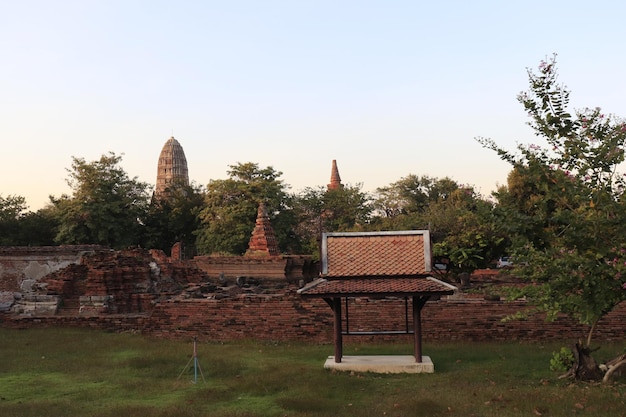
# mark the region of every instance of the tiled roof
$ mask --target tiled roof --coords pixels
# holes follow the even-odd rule
[[[407,231],[403,232],[355,233],[328,233],[323,236],[323,275],[327,277],[358,277],[375,276],[379,277],[390,276],[422,276],[430,274],[430,240],[428,231]]]
[[[320,279],[316,280],[299,290],[298,293],[303,296],[318,297],[333,297],[381,295],[397,296],[420,295],[447,295],[454,293],[455,287],[431,277],[424,278],[357,278],[341,280],[336,279],[332,280]]]

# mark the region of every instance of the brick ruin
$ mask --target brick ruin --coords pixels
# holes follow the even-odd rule
[[[99,328],[116,331],[135,331],[158,337],[179,338],[197,336],[202,340],[258,339],[263,340],[303,340],[322,343],[332,343],[332,312],[323,300],[303,300],[296,292],[301,285],[315,276],[317,267],[310,258],[281,256],[205,257],[181,260],[166,256],[163,252],[138,248],[119,251],[90,247],[57,247],[53,248],[4,248],[0,250],[0,326],[15,328],[43,326],[65,326]],[[574,340],[584,337],[587,329],[564,317],[552,323],[545,322],[542,316],[533,316],[523,321],[502,322],[502,318],[527,307],[524,301],[508,302],[485,296],[478,288],[489,286],[493,289],[508,283],[495,271],[478,271],[471,279],[473,291],[460,293],[429,302],[423,312],[424,340]],[[352,329],[367,330],[372,316],[392,330],[406,327],[404,299],[350,299],[350,320]],[[622,304],[601,322],[595,333],[596,340],[625,340],[623,324],[626,317],[626,305]],[[36,271],[43,276],[26,278],[26,272]],[[363,336],[346,336],[346,341],[363,340]],[[410,340],[408,336],[394,336],[393,340]]]
[[[25,286],[14,274],[3,274],[0,280],[2,284],[0,311],[23,316],[50,315],[134,314],[151,312],[156,304],[164,300],[195,298],[218,299],[228,298],[240,294],[265,294],[272,291],[282,290],[290,284],[308,280],[313,276],[315,268],[310,258],[302,256],[232,257],[219,257],[203,256],[188,260],[176,260],[165,255],[162,251],[136,248],[119,251],[100,249],[79,252],[74,262],[61,262],[54,271],[44,275]],[[34,262],[26,248],[14,248],[24,259],[24,264],[31,268]],[[58,253],[66,253],[76,250],[71,247],[59,248]],[[9,261],[0,254],[0,265],[7,265]],[[48,252],[52,253],[54,248],[49,248]],[[5,248],[4,253],[12,251]]]

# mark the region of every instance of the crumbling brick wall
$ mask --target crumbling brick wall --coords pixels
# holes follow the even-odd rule
[[[321,343],[333,343],[333,317],[329,306],[321,299],[306,300],[297,295],[293,287],[281,294],[271,295],[249,295],[220,299],[175,299],[158,303],[149,314],[103,315],[92,317],[73,316],[24,317],[6,314],[0,316],[0,325],[7,327],[66,326],[98,327],[109,330],[114,329],[117,322],[118,330],[136,330],[148,335],[169,338],[182,338],[196,336],[205,341],[221,341],[241,339],[280,341],[294,340]],[[523,302],[488,301],[477,298],[464,299],[446,299],[428,302],[422,312],[422,328],[424,341],[550,341],[577,340],[586,336],[587,328],[565,317],[561,317],[555,322],[546,322],[542,316],[532,316],[525,320],[502,322],[503,318],[528,306]],[[351,301],[350,311],[351,329],[358,330],[362,322],[380,329],[397,330],[404,326],[404,302],[400,300]],[[601,321],[594,334],[596,340],[625,340],[626,303],[622,303],[618,308]],[[391,336],[344,336],[346,343],[367,340],[411,341],[411,335]]]

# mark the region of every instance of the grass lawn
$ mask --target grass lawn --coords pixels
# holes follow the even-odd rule
[[[264,416],[464,416],[626,416],[626,377],[611,385],[573,383],[559,379],[549,368],[549,360],[557,344],[481,343],[424,343],[424,353],[432,358],[435,365],[435,374],[391,375],[336,373],[322,369],[325,358],[333,353],[333,346],[302,343],[266,343],[250,341],[225,343],[198,342],[198,357],[204,378],[199,374],[197,385],[193,383],[192,341],[170,341],[129,334],[115,334],[92,330],[58,329],[0,330],[0,417],[84,416],[115,417],[177,416],[257,417]],[[410,354],[413,346],[396,344],[344,344],[344,354]],[[596,355],[597,360],[612,357],[624,348],[624,344],[603,345]]]

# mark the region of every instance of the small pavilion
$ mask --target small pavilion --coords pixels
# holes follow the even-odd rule
[[[323,299],[331,307],[334,317],[334,356],[328,358],[324,367],[343,370],[382,372],[434,372],[434,366],[429,358],[422,354],[421,310],[429,299],[437,299],[441,296],[453,294],[456,288],[431,276],[432,261],[430,235],[428,230],[328,233],[322,234],[321,251],[322,270],[319,278],[300,289],[298,293],[303,297]],[[363,332],[349,331],[348,298],[364,298],[392,297],[405,300],[405,330],[382,330]],[[397,356],[353,357],[343,355],[343,335],[356,335],[361,334],[369,335],[402,334],[413,334],[414,354],[401,358]],[[345,300],[345,310],[342,314],[342,300]],[[382,326],[381,322],[374,325]]]

